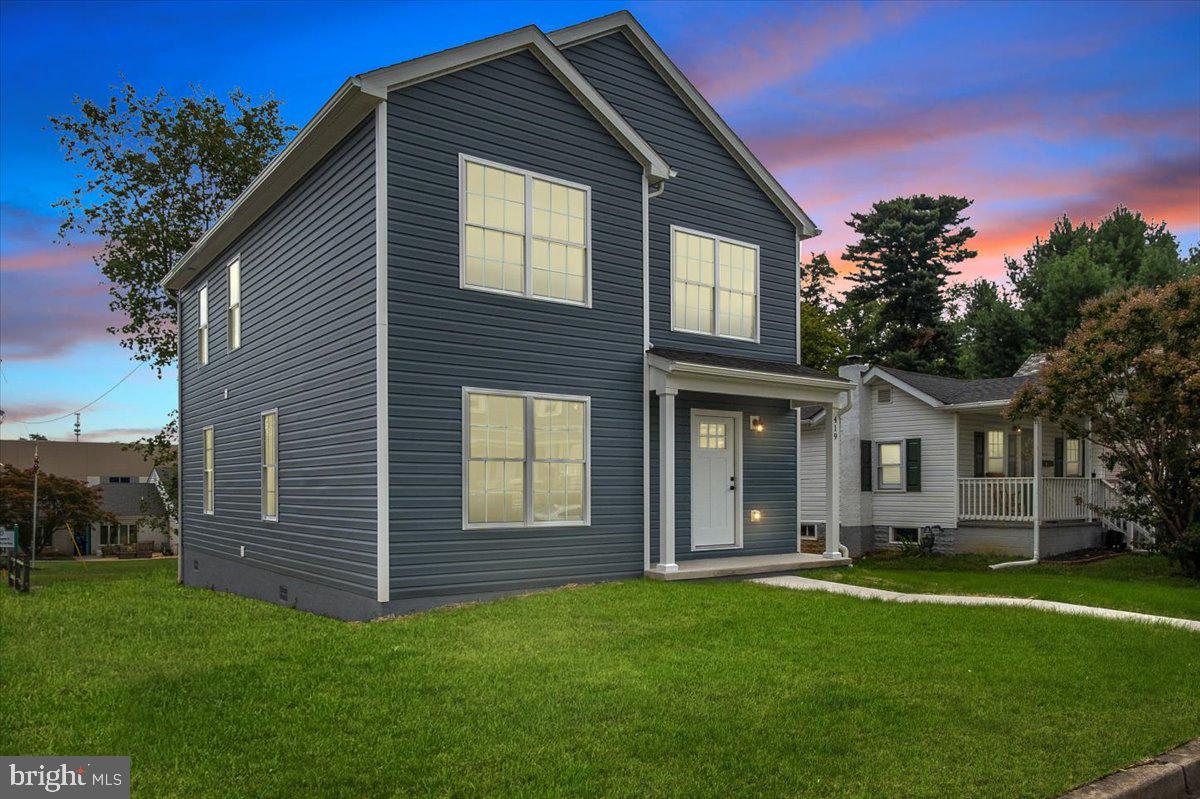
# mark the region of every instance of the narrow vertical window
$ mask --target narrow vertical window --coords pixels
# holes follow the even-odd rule
[[[203,431],[203,513],[208,514],[213,514],[215,505],[215,466],[214,431],[213,427],[205,427]]]
[[[1005,457],[1005,433],[1001,430],[988,430],[987,435],[987,445],[986,454],[987,458],[986,471],[986,476],[1005,476],[1006,472]]]
[[[468,395],[467,523],[473,525],[523,522],[525,514],[524,500],[525,478],[525,410],[523,397],[492,394],[473,393]]]
[[[241,339],[240,290],[240,256],[233,259],[228,266],[228,292],[229,300],[227,325],[228,330],[229,350],[235,350],[240,347]]]
[[[586,281],[586,209],[587,201],[586,192],[580,189],[536,178],[531,180],[532,198],[532,241],[531,246],[532,296],[582,303],[585,299]]]
[[[584,497],[586,450],[585,419],[586,411],[585,402],[553,399],[533,398],[534,431],[533,491],[533,522],[583,521],[584,517]]]
[[[881,489],[898,489],[903,487],[902,478],[903,474],[902,461],[903,456],[901,443],[896,442],[878,444],[878,465],[877,486]]]
[[[1066,439],[1064,449],[1064,475],[1070,477],[1078,477],[1083,475],[1082,452],[1082,443],[1080,439],[1076,438]]]
[[[206,284],[200,288],[198,297],[199,307],[199,324],[198,337],[199,359],[200,366],[208,363],[208,288]]]
[[[467,286],[523,294],[525,290],[525,180],[522,174],[469,161],[466,165],[465,250],[465,282]]]
[[[261,515],[264,520],[274,521],[278,519],[278,418],[277,411],[268,411],[261,415]]]
[[[673,282],[672,329],[681,331],[748,340],[758,340],[759,251],[757,247],[708,234],[672,228],[672,262]]]

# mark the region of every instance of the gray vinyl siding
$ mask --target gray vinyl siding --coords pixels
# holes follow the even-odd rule
[[[789,362],[796,362],[796,229],[622,34],[616,32],[564,50],[566,56],[671,166],[679,175],[668,181],[665,192],[650,202],[651,290],[650,294],[651,336],[653,344],[737,355],[748,355]],[[761,327],[760,343],[672,331],[670,323],[670,228],[672,224],[760,245]]]
[[[374,595],[376,543],[374,337],[374,128],[368,120],[341,143],[226,252],[183,290],[182,405],[183,544],[187,552],[239,558],[239,546],[245,546],[244,564],[305,578],[315,583],[360,594]],[[279,414],[279,521],[260,520],[260,413],[273,407]],[[241,254],[242,344],[232,353],[227,346],[227,259]],[[202,513],[203,427],[215,428],[215,514]],[[209,288],[209,364],[198,365],[198,289],[206,282]]]
[[[954,413],[936,409],[899,389],[893,388],[891,403],[878,404],[876,391],[868,390],[859,395],[871,404],[871,425],[869,438],[873,443],[873,521],[876,526],[915,526],[938,525],[951,528],[956,525],[955,494],[957,487],[955,469]],[[902,441],[910,438],[921,438],[922,471],[920,491],[880,490],[878,486],[878,443]]]
[[[391,596],[394,600],[496,591],[636,575],[642,571],[642,188],[640,167],[530,54],[519,53],[395,92],[389,97],[389,337]],[[463,386],[591,396],[591,526],[462,530],[462,398]],[[459,152],[580,183],[592,187],[592,309],[459,288]]]
[[[796,463],[795,414],[786,401],[684,392],[676,397],[676,480],[675,515],[676,559],[788,553],[797,551],[796,500]],[[739,549],[691,551],[691,476],[690,437],[692,409],[742,411],[743,475],[743,547]],[[656,396],[651,407],[651,562],[658,562],[659,479],[658,474],[658,400]],[[750,414],[762,416],[765,428],[761,434],[748,431]],[[763,518],[758,522],[750,522],[750,511],[754,509],[762,510]]]

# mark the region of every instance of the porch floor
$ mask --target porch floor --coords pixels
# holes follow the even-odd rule
[[[668,581],[698,579],[747,574],[759,574],[806,569],[828,568],[849,565],[851,560],[843,557],[827,558],[819,554],[797,553],[770,555],[751,555],[681,561],[677,565],[679,570],[672,572],[662,572],[652,568],[643,572],[648,578]]]

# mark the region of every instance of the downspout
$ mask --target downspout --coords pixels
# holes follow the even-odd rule
[[[853,392],[849,390],[842,393],[846,400],[846,404],[841,407],[836,405],[832,406],[833,413],[832,415],[831,424],[834,424],[837,432],[836,444],[840,449],[842,436],[841,421],[841,416],[853,408]],[[840,520],[841,514],[839,508],[839,539],[838,550],[841,555],[849,561],[850,555],[848,548],[840,541]],[[839,495],[838,500],[840,505],[841,496]]]

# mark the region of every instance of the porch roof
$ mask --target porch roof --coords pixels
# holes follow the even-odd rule
[[[796,403],[814,403],[831,404],[838,401],[838,396],[853,386],[845,379],[797,364],[749,357],[653,346],[645,355],[651,370],[652,386],[657,392],[684,390],[788,399]]]
[[[944,405],[958,405],[1009,401],[1021,386],[1037,376],[1032,374],[996,378],[969,380],[918,373],[880,365],[872,369],[898,380],[910,387]]]

